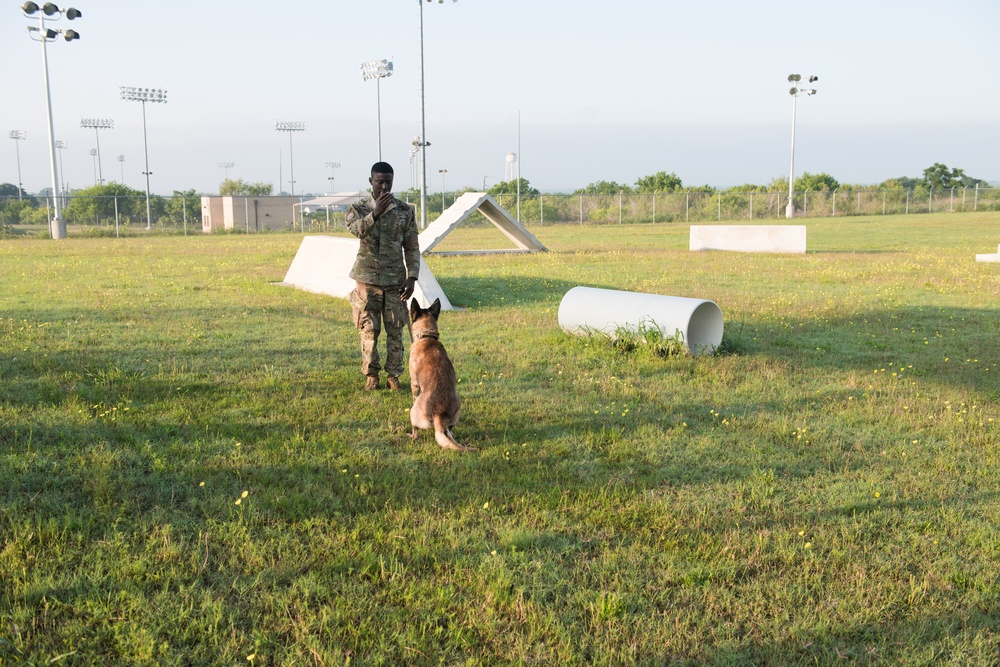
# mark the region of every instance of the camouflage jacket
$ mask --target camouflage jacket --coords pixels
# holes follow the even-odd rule
[[[377,221],[373,218],[374,199],[370,196],[365,200],[350,206],[346,218],[346,224],[351,233],[360,239],[360,245],[356,260],[350,273],[350,277],[360,282],[381,286],[400,285],[407,278],[418,278],[420,263],[419,243],[414,208],[405,202],[396,199]]]

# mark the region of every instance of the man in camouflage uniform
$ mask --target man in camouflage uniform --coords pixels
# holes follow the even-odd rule
[[[402,330],[409,318],[406,302],[413,294],[419,273],[420,255],[414,208],[392,196],[393,168],[385,162],[377,162],[370,171],[371,197],[350,206],[346,218],[347,228],[361,240],[358,255],[349,276],[358,283],[350,296],[355,325],[359,329],[362,352],[362,373],[367,377],[365,390],[373,390],[379,387],[380,358],[377,347],[378,338],[383,324],[386,332],[386,359],[387,389],[396,390],[400,389],[399,377],[403,369],[403,347]]]

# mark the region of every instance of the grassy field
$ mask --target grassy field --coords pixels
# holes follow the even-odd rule
[[[415,444],[408,439],[410,393],[361,392],[360,356],[347,302],[278,286],[303,237],[294,234],[0,241],[0,664],[298,665],[811,664],[995,665],[1000,659],[1000,266],[973,261],[1000,243],[1000,213],[808,220],[808,255],[689,253],[687,225],[532,227],[552,252],[538,255],[440,256],[427,260],[452,303],[467,309],[441,316],[442,339],[457,366],[464,411],[455,435],[482,452],[458,455],[440,450],[426,432]],[[667,358],[561,333],[556,320],[560,298],[577,284],[712,299],[726,316],[726,354]],[[440,249],[499,246],[489,229],[457,230]]]

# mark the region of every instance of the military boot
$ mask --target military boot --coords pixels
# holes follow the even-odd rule
[[[371,391],[379,389],[379,378],[376,374],[375,376],[367,376],[367,377],[364,389],[367,391]]]
[[[398,377],[394,376],[387,376],[387,389],[391,391],[399,391],[401,387]]]

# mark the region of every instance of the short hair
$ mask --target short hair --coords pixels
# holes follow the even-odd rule
[[[371,174],[379,173],[386,174],[394,174],[393,167],[386,162],[379,161],[374,164],[371,169]]]

